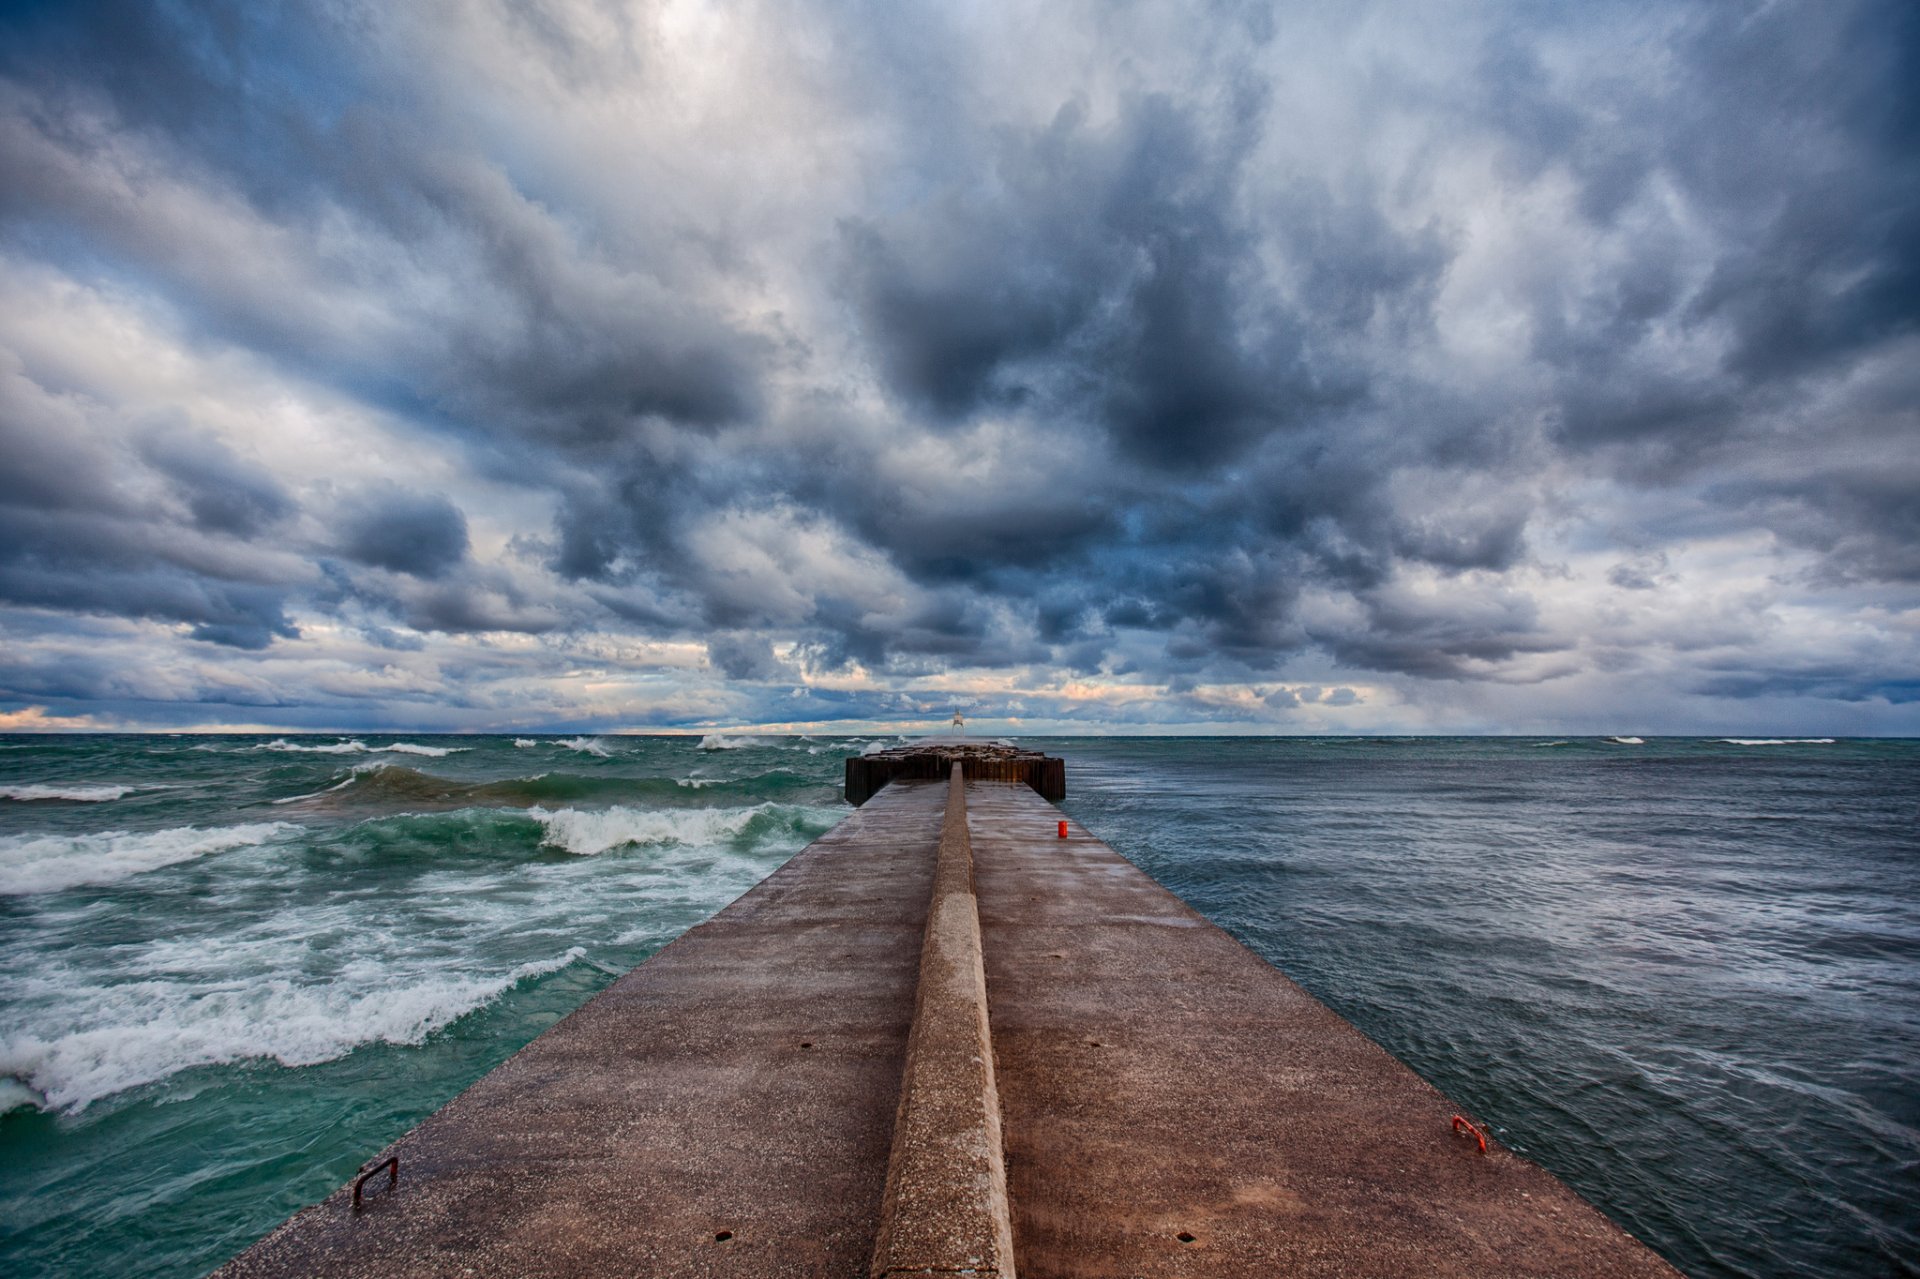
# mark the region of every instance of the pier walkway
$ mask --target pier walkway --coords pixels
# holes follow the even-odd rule
[[[1534,1163],[1451,1130],[1452,1104],[1379,1047],[1075,824],[1020,782],[895,780],[762,884],[628,974],[393,1145],[400,1182],[373,1179],[357,1212],[347,1187],[288,1222],[217,1275],[743,1276],[1475,1276],[1673,1277],[1676,1272]]]

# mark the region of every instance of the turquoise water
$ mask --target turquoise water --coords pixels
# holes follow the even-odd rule
[[[346,1178],[360,1162],[630,967],[743,892],[844,814],[833,776],[859,741],[698,750],[695,739],[412,738],[8,738],[1,743],[0,840],[0,1085],[12,1107],[0,1122],[0,1274],[186,1276],[201,1274]]]
[[[1032,743],[1069,758],[1069,812],[1318,994],[1693,1275],[1915,1274],[1920,1110],[1920,743],[1573,739],[1080,740]],[[865,739],[365,737],[0,737],[0,1264],[7,1275],[199,1275],[344,1180],[360,1162],[623,971],[734,897],[840,818],[841,760]]]

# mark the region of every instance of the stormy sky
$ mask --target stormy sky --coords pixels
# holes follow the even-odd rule
[[[1411,0],[1375,3],[666,2],[195,3],[12,4],[0,20],[0,727],[578,729],[920,724],[962,706],[979,725],[1013,731],[1920,733],[1920,8],[1905,0]]]

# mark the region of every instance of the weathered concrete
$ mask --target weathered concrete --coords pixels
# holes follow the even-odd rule
[[[1013,1250],[979,926],[961,766],[953,766],[921,961],[917,1000],[895,1130],[881,1230],[872,1268],[873,1278],[965,1274],[1013,1279]]]
[[[376,1179],[359,1214],[343,1188],[217,1272],[224,1276],[895,1276],[968,1273],[1043,1279],[1059,1276],[1576,1276],[1669,1279],[1676,1273],[1543,1170],[1495,1145],[1487,1156],[1448,1128],[1455,1107],[1377,1046],[1083,830],[1056,837],[1059,813],[1024,783],[934,783],[900,779],[737,902],[616,983],[392,1146],[402,1164],[397,1190]]]
[[[894,780],[947,780],[953,763],[964,763],[969,779],[1019,782],[1029,785],[1043,798],[1056,803],[1065,798],[1065,767],[1062,759],[998,742],[951,737],[925,739],[872,754],[847,758],[845,765],[845,796],[849,803],[859,805]]]
[[[370,1184],[363,1212],[351,1212],[346,1188],[297,1216],[219,1272],[220,1276],[859,1276],[873,1258],[946,787],[902,782],[878,797],[711,921],[691,931],[539,1038],[390,1148],[402,1160],[398,1188],[388,1194],[383,1176]]]
[[[1546,1172],[1496,1145],[1485,1155],[1448,1126],[1456,1108],[1408,1069],[1278,972],[1077,826],[1064,841],[1054,832],[1059,813],[1021,785],[969,783],[968,804],[1018,1265],[1023,1279],[1107,1276],[1563,1276],[1673,1278],[1676,1272]]]

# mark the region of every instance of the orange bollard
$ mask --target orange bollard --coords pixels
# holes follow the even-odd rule
[[[1068,837],[1068,823],[1065,819],[1058,821],[1058,837],[1064,839]]]

